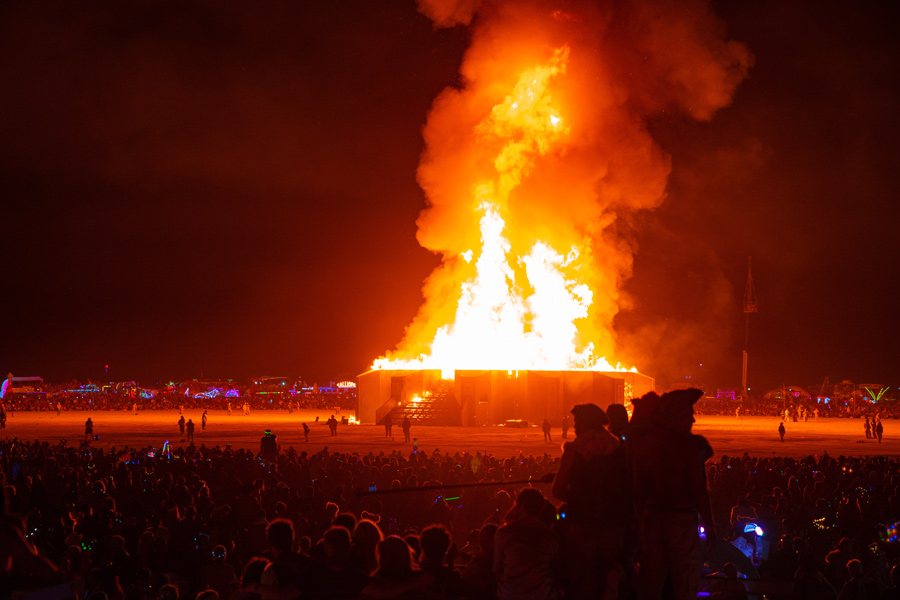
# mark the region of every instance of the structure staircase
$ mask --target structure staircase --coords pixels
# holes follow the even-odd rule
[[[389,412],[394,426],[399,426],[407,416],[414,426],[419,425],[454,426],[460,426],[462,421],[461,408],[455,397],[452,389],[438,389],[402,403],[397,403]],[[380,423],[383,417],[378,422]]]

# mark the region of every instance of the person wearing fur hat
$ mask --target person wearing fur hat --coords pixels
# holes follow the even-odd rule
[[[605,591],[614,592],[624,571],[622,562],[625,533],[632,511],[629,474],[623,448],[618,439],[607,430],[608,418],[601,408],[593,404],[580,404],[571,409],[574,420],[575,439],[564,444],[560,467],[553,481],[552,494],[566,503],[564,512],[560,513],[563,531],[566,598],[598,598]]]
[[[642,552],[638,600],[660,600],[667,576],[671,579],[675,600],[694,600],[698,592],[702,565],[698,516],[705,528],[708,546],[714,546],[716,537],[706,479],[705,462],[713,453],[705,438],[692,434],[693,406],[703,393],[698,390],[688,388],[636,401],[633,425],[637,420],[640,435],[632,437],[632,460],[635,501],[639,521]]]

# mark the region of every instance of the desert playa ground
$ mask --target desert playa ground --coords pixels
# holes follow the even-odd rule
[[[739,420],[731,416],[698,416],[693,431],[708,438],[717,455],[794,456],[819,455],[826,451],[832,455],[879,455],[900,456],[900,421],[888,420],[884,422],[885,435],[883,443],[865,439],[862,421],[858,419],[821,419],[804,422],[786,422],[786,442],[780,443],[777,431],[780,420],[774,417],[746,417]],[[184,417],[196,423],[195,444],[211,446],[230,444],[236,448],[258,449],[263,430],[272,429],[283,449],[293,446],[298,451],[317,452],[327,446],[331,451],[363,453],[413,449],[411,443],[405,443],[399,426],[393,427],[393,438],[386,438],[383,426],[367,425],[339,425],[337,436],[331,436],[325,422],[332,412],[304,410],[289,414],[285,411],[256,411],[247,416],[235,411],[230,416],[224,411],[209,411],[206,431],[201,429],[202,410],[185,409]],[[37,440],[58,443],[63,439],[70,444],[79,444],[84,438],[84,421],[91,416],[97,438],[91,444],[108,449],[112,447],[162,447],[167,440],[174,447],[184,446],[177,424],[179,411],[142,411],[135,415],[128,411],[63,412],[59,416],[54,412],[17,412],[9,416],[6,429],[0,432],[0,439]],[[412,433],[422,451],[461,452],[483,451],[501,457],[523,454],[561,454],[561,430],[552,430],[553,442],[545,442],[539,428],[417,426],[413,424]],[[310,427],[309,443],[303,439],[301,424],[304,420]]]

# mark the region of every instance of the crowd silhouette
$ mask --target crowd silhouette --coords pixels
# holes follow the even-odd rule
[[[764,593],[773,600],[888,600],[899,595],[900,553],[896,545],[900,515],[900,463],[890,458],[812,456],[802,459],[715,456],[707,441],[691,433],[696,390],[637,398],[630,422],[624,408],[578,405],[572,409],[575,438],[564,442],[563,457],[426,452],[365,453],[300,452],[263,440],[259,453],[229,447],[97,448],[87,439],[77,446],[7,439],[0,442],[0,468],[5,498],[0,528],[0,596],[39,587],[45,596],[86,600],[291,600],[297,598],[623,599],[694,598],[708,594],[719,600],[741,600]]]
[[[133,391],[68,391],[58,390],[43,394],[9,394],[1,400],[6,412],[26,411],[128,411],[196,409],[240,411],[245,403],[250,410],[279,410],[320,409],[349,410],[357,408],[357,397],[354,391],[339,393],[307,393],[300,395],[289,392],[262,394],[255,394],[243,387],[240,396],[217,395],[212,397],[187,395],[183,393],[162,392],[150,397],[141,397]]]

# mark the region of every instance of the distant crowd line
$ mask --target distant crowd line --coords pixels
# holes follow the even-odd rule
[[[820,418],[859,418],[879,416],[883,419],[900,419],[900,406],[893,403],[879,403],[861,402],[846,404],[838,402],[819,402],[799,403],[776,401],[754,400],[740,403],[721,401],[704,401],[697,406],[698,414],[741,416],[769,416],[778,417],[788,421],[810,421]]]
[[[89,410],[110,411],[133,411],[135,407],[139,410],[169,410],[190,409],[229,410],[240,411],[245,403],[251,410],[274,410],[327,409],[354,410],[358,404],[354,393],[336,394],[310,394],[305,396],[284,394],[255,395],[247,397],[224,397],[200,398],[177,394],[160,394],[152,398],[135,397],[115,392],[73,392],[49,397],[32,395],[13,395],[0,400],[0,404],[6,412],[25,411],[85,411]]]

